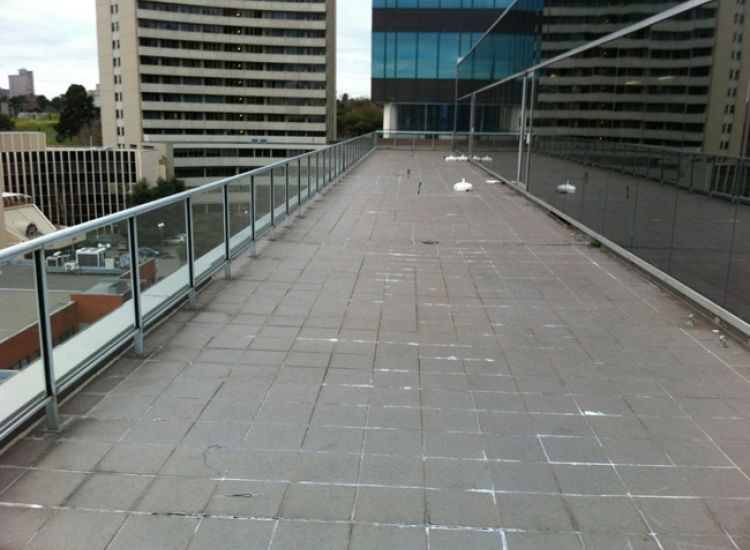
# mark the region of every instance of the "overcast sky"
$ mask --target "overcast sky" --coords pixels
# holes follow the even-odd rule
[[[71,83],[83,84],[87,89],[92,89],[98,81],[94,0],[0,0],[0,87],[8,88],[7,76],[22,68],[34,71],[36,93],[51,98],[64,92]],[[337,10],[337,48],[338,96],[346,92],[351,96],[370,96],[370,56],[371,0],[339,0]]]

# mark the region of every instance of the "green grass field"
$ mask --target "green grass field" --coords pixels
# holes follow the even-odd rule
[[[17,131],[42,132],[46,134],[47,144],[51,146],[68,145],[72,143],[71,140],[66,140],[59,144],[56,139],[55,126],[59,120],[59,115],[55,114],[53,115],[47,115],[50,117],[34,120],[14,119],[16,132]]]

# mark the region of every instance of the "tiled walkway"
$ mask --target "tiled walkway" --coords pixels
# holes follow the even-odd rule
[[[588,248],[585,242],[505,187],[485,184],[483,175],[468,164],[445,164],[439,154],[379,151],[336,186],[253,260],[236,267],[233,281],[218,280],[200,295],[200,308],[179,312],[148,337],[149,357],[121,359],[64,406],[66,428],[57,436],[38,430],[0,455],[0,548],[97,549],[399,548],[461,549],[607,549],[750,548],[750,354],[735,341],[724,349],[706,321],[688,327],[689,309],[599,249]],[[474,194],[455,194],[451,188],[463,176],[476,185]]]

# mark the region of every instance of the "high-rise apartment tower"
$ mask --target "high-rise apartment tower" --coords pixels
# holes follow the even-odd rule
[[[33,96],[35,93],[33,72],[22,68],[18,70],[18,75],[8,75],[9,85],[9,97],[11,98],[19,96]]]
[[[237,0],[96,0],[103,136],[107,146],[131,147],[144,143],[162,146],[174,160],[174,172],[190,186],[229,176],[320,146],[335,138],[335,0],[299,0],[277,1]]]

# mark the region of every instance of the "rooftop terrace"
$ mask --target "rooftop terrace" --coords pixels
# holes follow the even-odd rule
[[[722,348],[708,321],[687,325],[690,308],[608,253],[594,247],[508,187],[484,183],[486,176],[470,164],[445,164],[441,153],[378,151],[344,178],[272,242],[265,242],[257,257],[234,263],[232,280],[217,279],[198,296],[198,308],[181,310],[146,337],[146,357],[124,356],[62,406],[64,426],[60,434],[37,429],[0,454],[0,548],[111,549],[156,548],[389,548],[470,549],[750,548],[750,354],[738,342]],[[463,177],[475,184],[475,193],[457,194],[451,186]]]

